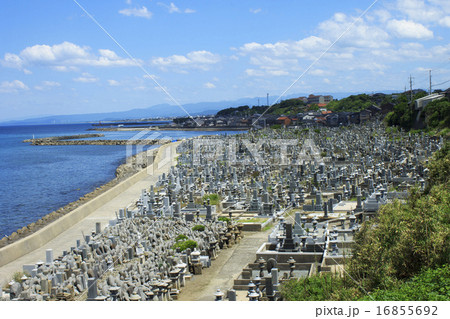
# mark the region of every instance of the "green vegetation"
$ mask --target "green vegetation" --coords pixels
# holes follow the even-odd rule
[[[428,195],[421,194],[416,190],[409,197],[407,204],[403,205],[398,201],[383,207],[380,211],[378,219],[364,224],[361,229],[355,236],[355,245],[353,249],[353,256],[349,264],[349,273],[364,286],[366,290],[383,289],[389,288],[392,283],[401,280],[409,279],[416,275],[423,269],[435,268],[450,262],[450,246],[446,244],[450,238],[450,191],[444,185],[438,185],[433,187]]]
[[[428,166],[430,172],[429,185],[423,193],[416,189],[412,190],[405,205],[398,200],[381,208],[376,219],[364,223],[359,232],[355,234],[355,244],[352,251],[352,256],[346,265],[346,274],[342,276],[320,274],[297,281],[290,281],[282,286],[282,298],[289,300],[353,300],[357,299],[370,300],[374,299],[379,300],[450,300],[450,247],[448,243],[450,239],[450,145],[448,141],[441,150],[435,153]],[[370,298],[365,292],[371,293]]]
[[[231,219],[230,218],[221,216],[222,217],[218,217],[218,220],[221,221],[226,222],[227,224],[231,223]]]
[[[305,105],[303,101],[298,99],[291,99],[285,100],[273,105],[269,109],[265,114],[283,115],[294,115],[305,110]],[[217,116],[250,116],[256,114],[262,114],[267,110],[268,106],[254,106],[250,108],[247,104],[246,106],[233,107],[227,108],[222,110],[217,113]]]
[[[407,102],[402,102],[394,106],[394,110],[386,115],[384,120],[387,125],[392,126],[398,126],[406,130],[410,130],[414,123],[415,117],[417,116],[417,112],[414,110],[412,106],[408,106]]]
[[[189,238],[185,235],[183,234],[179,234],[181,235],[178,235],[175,239],[176,242],[181,241],[187,240]]]
[[[339,100],[334,100],[330,102],[327,106],[327,110],[331,110],[334,112],[358,112],[367,108],[376,103],[369,95],[365,94],[360,94],[358,95],[352,95],[346,98]]]
[[[205,230],[205,226],[203,225],[196,225],[192,227],[192,230],[195,231],[203,231]]]
[[[412,129],[419,112],[414,109],[414,102],[419,98],[426,96],[426,92],[420,92],[413,96],[412,102],[408,105],[408,97],[403,93],[397,100],[393,110],[387,114],[384,120],[388,126],[397,126],[409,131]],[[450,126],[450,101],[445,98],[433,101],[426,105],[422,114],[421,117],[424,121],[427,131],[440,130],[444,130],[448,133]]]
[[[13,279],[15,282],[22,283],[22,279],[20,279],[24,276],[24,272],[17,271],[19,272],[15,272],[13,275]]]
[[[220,201],[220,198],[218,194],[214,193],[212,194],[207,194],[202,197],[202,200],[205,201],[210,200],[210,205],[218,205]]]
[[[377,290],[372,293],[371,298],[367,296],[362,298],[364,300],[372,300],[372,299],[380,301],[384,300],[399,301],[443,301],[450,300],[450,265],[447,264],[440,268],[434,269],[427,269],[411,279],[411,280],[404,283],[395,285],[386,290]]]
[[[344,276],[328,273],[314,275],[308,278],[292,279],[281,285],[281,293],[284,300],[291,301],[343,301],[347,300],[378,301],[446,301],[450,300],[450,264],[436,269],[429,269],[425,270],[410,280],[403,282],[395,282],[391,283],[390,287],[385,289],[377,289],[368,295],[354,282],[348,276]]]
[[[192,250],[198,246],[197,242],[193,240],[188,240],[179,241],[175,243],[171,248],[176,250],[178,248],[181,250],[179,251],[183,251],[189,248],[190,249]]]
[[[217,113],[217,116],[250,116],[257,113],[263,113],[267,108],[267,106],[254,106],[251,108],[247,105],[244,106],[234,107],[227,108],[222,110]]]
[[[450,102],[446,99],[440,99],[442,100],[437,100],[429,103],[424,109],[425,113],[425,122],[428,128],[435,129],[433,128],[439,129],[450,128]]]
[[[429,174],[429,184],[427,188],[427,193],[432,185],[438,185],[440,184],[446,186],[450,185],[450,143],[448,140],[444,145],[441,150],[434,153],[433,158],[428,164]]]
[[[360,298],[361,294],[357,287],[349,287],[349,283],[344,280],[350,280],[349,278],[342,277],[338,275],[329,273],[325,273],[305,278],[293,279],[281,285],[281,294],[284,300],[291,301],[319,301],[354,300]]]

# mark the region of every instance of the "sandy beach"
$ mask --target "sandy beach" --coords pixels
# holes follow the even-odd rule
[[[53,249],[53,254],[55,258],[67,250],[76,245],[76,240],[82,239],[83,234],[90,234],[95,228],[96,223],[101,223],[102,230],[108,225],[109,221],[116,218],[116,212],[120,208],[130,207],[137,200],[142,189],[147,189],[157,181],[159,176],[168,172],[171,166],[176,164],[176,147],[182,142],[176,142],[159,146],[161,147],[146,152],[157,152],[153,164],[121,182],[105,192],[90,200],[66,215],[47,225],[36,232],[7,246],[0,248],[0,283],[2,287],[9,281],[14,273],[22,270],[22,266],[26,264],[32,264],[45,259],[46,249]]]

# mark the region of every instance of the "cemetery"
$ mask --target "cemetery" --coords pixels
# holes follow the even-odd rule
[[[95,224],[95,230],[68,246],[62,256],[53,256],[53,251],[48,248],[45,260],[23,266],[21,278],[13,278],[1,293],[0,297],[7,300],[116,300],[139,301],[176,300],[180,290],[195,276],[201,276],[203,269],[210,267],[222,250],[238,245],[247,231],[269,231],[266,242],[254,250],[254,262],[244,266],[241,273],[227,291],[218,290],[211,300],[280,300],[280,285],[291,278],[305,277],[322,272],[340,273],[345,259],[352,254],[353,237],[364,222],[374,217],[381,206],[396,198],[404,199],[412,186],[425,189],[428,175],[426,164],[429,157],[443,145],[443,139],[420,134],[409,134],[402,132],[387,133],[380,123],[371,122],[358,126],[312,129],[252,130],[244,134],[201,137],[185,140],[177,147],[178,165],[172,166],[167,174],[162,174],[156,183],[143,190],[131,207],[118,209],[116,216],[102,232],[100,224]]]

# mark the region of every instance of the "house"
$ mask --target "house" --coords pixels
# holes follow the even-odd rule
[[[372,114],[373,115],[381,113],[381,108],[377,106],[372,104],[372,105],[367,108],[367,110],[369,110]]]
[[[350,124],[359,124],[360,122],[360,116],[359,112],[350,112],[348,116],[348,120]]]
[[[432,94],[431,94],[415,100],[415,110],[423,110],[426,105],[431,102],[437,100],[441,99],[445,97],[443,94],[434,93]]]
[[[387,102],[389,103],[385,103],[380,106],[381,108],[381,114],[386,115],[388,113],[393,111],[394,105],[393,103]]]
[[[307,103],[308,104],[318,104],[316,105],[323,104],[325,106],[334,99],[333,98],[331,95],[322,96],[324,95],[315,95],[311,94],[308,96]]]
[[[349,123],[349,115],[352,113],[350,112],[339,112],[338,115],[338,119],[339,125],[348,125]]]
[[[367,121],[372,117],[372,112],[368,109],[364,110],[363,110],[359,112],[359,117],[360,123]]]
[[[339,115],[335,113],[330,113],[325,115],[326,123],[327,127],[328,126],[334,127],[339,126]]]
[[[280,124],[285,126],[289,126],[291,123],[292,122],[290,118],[285,116],[284,116],[277,118],[277,124]]]

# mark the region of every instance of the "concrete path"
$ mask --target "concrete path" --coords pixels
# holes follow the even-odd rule
[[[155,184],[159,177],[163,172],[167,173],[172,165],[176,165],[176,147],[181,142],[177,142],[161,146],[154,163],[151,173],[125,190],[113,199],[96,210],[82,220],[41,247],[1,267],[0,268],[0,285],[3,287],[5,283],[9,282],[13,274],[18,271],[22,271],[23,264],[34,264],[39,260],[45,261],[46,255],[46,249],[53,249],[53,254],[54,258],[61,255],[64,250],[70,250],[70,247],[75,246],[77,239],[82,239],[82,231],[85,235],[89,235],[95,228],[96,222],[100,222],[103,230],[107,226],[110,220],[117,218],[115,213],[120,208],[124,208],[135,202],[139,198],[142,189],[146,189]]]
[[[266,241],[271,230],[263,232],[245,232],[244,237],[239,244],[235,245],[231,248],[225,249],[221,251],[217,259],[213,260],[210,268],[204,268],[201,275],[193,276],[191,280],[186,281],[186,287],[182,288],[178,298],[181,301],[211,301],[215,299],[214,295],[218,288],[225,294],[227,290],[232,288],[234,280],[238,277],[242,270],[246,265],[255,261],[257,249]],[[246,291],[237,291],[237,300],[246,300]]]

